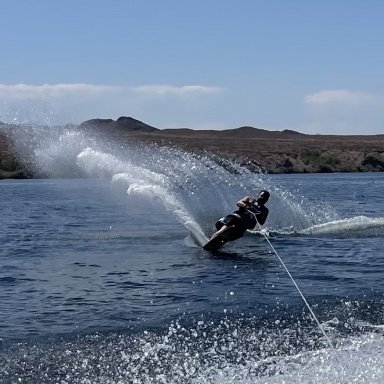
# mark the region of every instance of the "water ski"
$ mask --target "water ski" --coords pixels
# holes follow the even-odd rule
[[[221,246],[225,244],[226,240],[222,239],[221,235],[218,235],[207,242],[203,247],[203,249],[209,251],[213,251],[218,250]]]
[[[213,251],[217,250],[221,247],[227,242],[231,240],[232,240],[230,235],[233,233],[233,227],[229,227],[220,234],[209,240],[203,247],[203,249],[209,251]]]

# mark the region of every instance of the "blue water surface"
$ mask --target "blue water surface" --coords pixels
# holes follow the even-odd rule
[[[215,220],[236,206],[236,190],[216,186],[222,202],[219,210],[213,203],[212,190],[205,183],[177,192],[165,183],[158,190],[151,185],[151,193],[142,185],[132,193],[132,180],[125,183],[110,177],[1,181],[0,284],[0,372],[4,383],[162,383],[353,382],[383,382],[383,332],[384,257],[382,244],[384,235],[383,174],[319,174],[262,176],[260,181],[237,186],[239,198],[246,192],[254,195],[259,188],[270,188],[272,196],[268,204],[271,213],[262,231],[256,231],[214,253],[204,251],[190,235],[189,219],[209,237]],[[264,236],[268,237],[276,252],[280,255],[317,317],[332,344],[326,339]],[[200,206],[206,190],[211,198],[204,207]]]

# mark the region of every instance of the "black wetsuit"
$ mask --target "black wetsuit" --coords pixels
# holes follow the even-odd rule
[[[224,224],[229,227],[233,227],[225,236],[229,242],[237,239],[243,236],[247,229],[252,229],[256,226],[257,222],[262,225],[266,220],[269,210],[264,206],[258,206],[254,204],[245,208],[240,208],[234,212],[220,219],[215,225],[217,230],[221,229]]]

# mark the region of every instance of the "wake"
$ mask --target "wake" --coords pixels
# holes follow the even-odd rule
[[[301,231],[301,234],[321,235],[346,234],[344,235],[352,234],[354,235],[359,234],[360,236],[375,235],[379,235],[384,234],[384,217],[375,218],[371,218],[366,216],[357,216],[355,217],[343,219],[321,224],[319,224]]]
[[[374,218],[361,215],[353,217],[335,220],[314,225],[300,230],[296,230],[291,228],[286,229],[269,231],[269,234],[273,235],[294,236],[307,236],[311,235],[322,236],[330,236],[328,237],[337,236],[345,237],[352,236],[357,237],[384,236],[384,217],[380,217]]]

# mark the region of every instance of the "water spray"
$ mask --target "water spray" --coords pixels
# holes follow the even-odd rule
[[[279,260],[281,264],[284,268],[300,295],[308,309],[313,319],[314,319],[325,338],[326,339],[329,346],[332,350],[335,350],[333,344],[325,332],[319,321],[305,297],[295,281],[293,277],[280,256],[279,255],[266,235],[266,234],[261,231],[261,229],[260,225],[257,221],[257,218],[256,221],[259,227],[260,231],[261,235],[262,234],[272,250]],[[255,217],[256,219],[256,215],[254,215]]]

